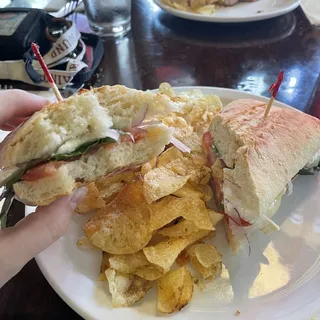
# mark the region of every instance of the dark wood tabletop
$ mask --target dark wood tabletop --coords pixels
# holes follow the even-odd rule
[[[264,21],[239,24],[214,24],[189,21],[170,16],[161,10],[150,0],[135,0],[132,6],[132,31],[129,36],[119,39],[105,41],[105,54],[97,75],[94,76],[88,85],[120,84],[140,89],[150,89],[157,88],[161,82],[168,82],[175,86],[212,86],[232,88],[259,95],[269,96],[268,90],[271,83],[275,81],[280,70],[285,71],[285,80],[278,94],[277,99],[292,106],[320,117],[320,28],[311,26],[300,8],[284,16]],[[0,290],[0,319],[82,319],[67,306],[51,288],[41,273],[34,259],[25,266],[21,272]],[[14,203],[9,219],[11,226],[24,216],[24,206],[19,203]],[[77,19],[80,30],[88,30],[88,25],[84,15],[78,14]]]

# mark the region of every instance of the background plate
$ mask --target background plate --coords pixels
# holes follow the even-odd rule
[[[235,320],[235,311],[240,310],[239,319],[286,319],[290,320],[311,319],[320,305],[319,289],[320,281],[320,263],[319,259],[320,237],[320,175],[314,176],[299,176],[294,182],[293,195],[284,198],[280,209],[274,219],[281,227],[280,231],[268,237],[260,233],[255,233],[250,238],[252,254],[248,257],[248,248],[244,248],[243,252],[238,256],[232,256],[226,242],[222,228],[218,228],[216,237],[213,242],[223,254],[223,261],[226,267],[220,279],[212,284],[197,286],[191,303],[180,312],[173,315],[169,319],[210,320]],[[106,283],[96,282],[98,276],[101,257],[100,253],[77,248],[76,241],[83,235],[81,227],[89,217],[75,214],[67,234],[37,257],[39,267],[50,284],[66,303],[86,319],[103,319],[124,320],[153,319],[163,317],[156,312],[156,289],[152,289],[141,302],[130,308],[112,309],[111,300]],[[200,87],[174,88],[178,91],[184,91],[196,88],[207,94],[218,94],[225,104],[238,98],[255,98],[266,102],[267,99],[231,89]],[[34,209],[27,206],[26,215]],[[276,102],[278,106],[287,107],[286,105]]]
[[[162,0],[154,0],[155,3],[164,10],[173,15],[179,17],[191,20],[222,23],[227,23],[246,22],[263,20],[268,19],[282,15],[292,11],[300,5],[300,0],[259,0],[255,2],[243,2],[231,7],[225,7],[218,9],[213,15],[204,15],[188,12],[181,11],[162,3]]]

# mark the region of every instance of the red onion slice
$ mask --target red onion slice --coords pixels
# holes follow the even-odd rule
[[[146,116],[148,109],[148,105],[145,105],[139,109],[136,114],[134,119],[132,121],[132,125],[131,123],[132,128],[133,128],[140,125],[142,123]]]
[[[183,152],[190,153],[191,151],[191,149],[183,143],[177,139],[173,136],[170,138],[170,142],[177,148],[181,151]]]

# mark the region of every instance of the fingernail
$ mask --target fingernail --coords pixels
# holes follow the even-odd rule
[[[77,206],[83,199],[87,193],[87,191],[88,191],[86,187],[81,187],[77,189],[72,193],[72,194],[70,198],[70,206],[72,207],[73,211]]]

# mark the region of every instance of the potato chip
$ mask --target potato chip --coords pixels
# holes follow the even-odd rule
[[[206,185],[211,177],[211,170],[206,165],[206,160],[203,154],[185,154],[183,158],[176,159],[167,164],[166,167],[170,169],[174,172],[180,175],[188,175],[191,182],[197,184]]]
[[[111,256],[109,260],[111,268],[119,272],[126,273],[134,273],[137,269],[147,265],[150,265],[150,263],[146,258],[143,252],[144,251],[140,251],[132,254],[122,255],[117,255]]]
[[[164,228],[158,231],[157,234],[171,238],[177,238],[184,237],[197,232],[199,231],[199,229],[195,224],[193,221],[187,220],[182,220],[182,221],[176,224],[169,227]]]
[[[152,160],[146,163],[142,166],[140,171],[142,175],[144,175],[156,167],[157,162],[157,158],[155,156]]]
[[[198,153],[195,153],[179,155],[169,149],[167,149],[171,151],[168,156],[166,156],[161,162],[161,156],[159,157],[159,161],[158,168],[162,165],[177,174],[184,176],[189,175],[190,181],[196,184],[206,185],[211,177],[211,170],[206,165],[207,161],[205,155],[202,150]]]
[[[168,271],[175,261],[180,252],[188,246],[193,243],[209,235],[210,231],[203,230],[183,238],[171,239],[167,241],[162,242],[154,246],[149,246],[144,248],[143,251],[148,261],[154,265],[158,268],[160,272],[164,273]]]
[[[212,176],[221,181],[223,181],[224,177],[223,168],[224,168],[223,163],[220,159],[217,159],[214,163],[212,167]]]
[[[189,147],[192,151],[197,152],[202,152],[201,141],[202,143],[202,134],[198,134],[194,131],[193,127],[189,125],[185,119],[181,116],[175,115],[176,114],[172,114],[169,116],[165,117],[161,119],[163,123],[170,127],[174,127],[174,137]]]
[[[160,84],[159,88],[159,92],[166,95],[170,97],[175,97],[176,95],[175,91],[174,91],[169,83],[164,82]]]
[[[121,182],[116,182],[118,183],[114,183],[109,186],[104,188],[99,192],[101,197],[106,201],[107,200],[109,204],[112,201],[125,185],[125,183]],[[109,200],[112,199],[111,201]]]
[[[152,234],[150,230],[150,206],[146,204],[143,194],[143,182],[138,179],[135,183],[126,185],[121,191],[115,200],[97,212],[84,226],[84,231],[90,242],[104,251],[114,254],[132,254],[144,248],[151,238]]]
[[[120,273],[110,268],[105,271],[105,272],[109,285],[109,290],[112,296],[112,305],[115,307],[125,307],[130,306],[144,297],[146,293],[152,286],[152,282],[139,277],[135,275],[125,274]]]
[[[98,248],[92,244],[86,236],[84,236],[80,238],[77,242],[77,246],[82,249],[92,249],[90,250],[100,249]]]
[[[186,266],[169,272],[158,280],[158,297],[157,308],[160,312],[170,314],[181,309],[188,304],[192,297],[194,287],[192,277],[189,271]]]
[[[181,266],[183,266],[187,264],[190,260],[188,255],[186,251],[186,249],[182,251],[178,256],[176,260],[176,263]]]
[[[144,177],[144,195],[148,203],[151,203],[165,196],[166,196],[179,189],[186,183],[189,177],[187,176],[182,176],[171,171],[171,170],[164,167],[156,168],[148,172]]]
[[[110,254],[106,252],[102,252],[102,259],[100,267],[100,275],[98,279],[98,281],[106,281],[107,279],[105,273],[105,272],[110,266],[109,259],[111,256]]]
[[[212,222],[211,222],[208,211],[204,203],[201,199],[195,198],[177,198],[172,196],[168,196],[152,205],[152,210],[150,220],[150,229],[154,231],[159,229],[168,224],[172,221],[179,217],[183,217],[185,220],[189,220],[194,222],[197,227],[202,230],[213,230]]]
[[[110,203],[125,185],[129,183],[132,183],[139,174],[139,172],[130,171],[126,171],[112,176],[106,177],[102,177],[98,178],[95,182],[96,186],[99,191],[101,197],[105,200],[106,204]]]
[[[134,273],[135,274],[147,280],[153,281],[156,280],[164,275],[165,274],[160,271],[154,266],[150,264],[147,266],[145,266],[137,269]]]
[[[179,189],[172,193],[174,195],[181,198],[186,197],[192,197],[199,198],[203,200],[204,200],[205,196],[204,191],[204,187],[200,185],[195,185],[188,181],[183,187]]]
[[[216,226],[224,217],[224,215],[220,213],[216,212],[212,210],[208,210],[211,221],[213,226]]]
[[[103,177],[99,177],[95,182],[97,189],[100,191],[116,183],[121,183],[125,184],[133,182],[135,178],[139,175],[139,172],[129,171],[124,171],[126,172],[119,173],[115,175],[111,176]]]
[[[189,255],[191,262],[195,269],[199,271],[204,279],[213,278],[221,274],[222,266],[222,256],[213,245],[201,243],[190,246],[187,250],[187,254]]]
[[[157,167],[162,167],[166,165],[172,161],[183,157],[183,153],[180,150],[173,146],[164,151],[158,158],[158,163]]]
[[[99,191],[96,186],[94,182],[87,184],[86,187],[88,190],[86,195],[79,205],[76,207],[75,211],[81,214],[90,212],[90,211],[102,208],[105,204],[105,203],[102,197],[100,196]]]

